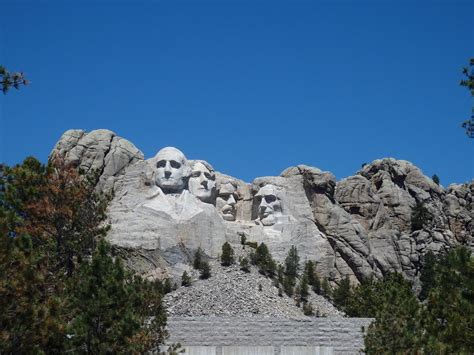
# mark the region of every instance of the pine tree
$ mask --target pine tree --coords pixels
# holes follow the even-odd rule
[[[241,259],[240,264],[240,269],[245,272],[248,273],[250,272],[250,265],[248,259],[245,257]]]
[[[322,282],[321,289],[321,295],[328,298],[331,298],[332,294],[331,293],[331,289],[327,278],[325,277]]]
[[[283,283],[283,287],[284,291],[287,295],[291,297],[294,293],[295,279],[294,279],[291,277],[285,275],[284,278]]]
[[[166,294],[171,292],[172,291],[172,287],[171,280],[168,278],[166,278],[163,287],[163,292]]]
[[[0,170],[0,310],[0,353],[75,353],[79,352],[140,353],[145,352],[163,342],[166,336],[164,328],[166,317],[161,301],[162,285],[158,282],[148,282],[125,271],[118,258],[114,260],[110,255],[110,246],[102,239],[108,228],[104,222],[108,197],[95,193],[95,176],[83,176],[72,166],[57,158],[45,166],[33,158],[26,158],[23,164],[12,168],[2,165]]]
[[[365,340],[365,352],[369,354],[391,353],[462,354],[471,353],[474,346],[472,331],[474,316],[474,259],[470,251],[465,246],[454,249],[443,255],[437,257],[430,267],[432,273],[429,279],[430,286],[424,304],[418,301],[412,290],[412,285],[399,274],[391,274],[378,281],[365,281],[354,290],[354,295],[348,305],[346,313],[351,316],[372,317],[376,319],[369,327]]]
[[[187,272],[185,271],[184,271],[181,277],[181,285],[187,287],[191,286],[191,278]]]
[[[4,67],[0,65],[0,82],[2,87],[1,89],[4,94],[8,92],[11,87],[13,87],[18,90],[21,85],[28,85],[30,82],[25,77],[23,72],[15,72],[11,73]]]
[[[422,318],[431,320],[428,326],[424,327],[425,332],[429,332],[431,336],[428,343],[428,352],[435,353],[441,349],[447,353],[470,353],[474,347],[474,340],[472,336],[472,331],[474,324],[474,258],[470,249],[464,246],[453,249],[446,253],[439,256],[439,260],[435,264],[433,268],[435,274],[427,297],[426,312],[429,316]]]
[[[319,276],[315,273],[312,287],[313,291],[317,294],[321,294],[322,293],[321,288],[321,282]]]
[[[277,273],[278,282],[281,284],[283,284],[284,280],[284,268],[282,264],[278,264]]]
[[[304,315],[309,316],[315,315],[314,314],[313,308],[311,302],[307,302],[303,304],[303,311]]]
[[[285,292],[288,296],[292,296],[294,292],[294,288],[296,284],[296,279],[298,275],[299,262],[299,258],[296,247],[292,246],[289,251],[287,256],[285,260],[285,270],[284,274],[285,274],[283,285]]]
[[[267,276],[272,278],[275,277],[276,273],[277,266],[276,263],[270,254],[266,262],[266,274]]]
[[[227,242],[225,242],[222,247],[221,264],[221,265],[225,266],[229,266],[233,264],[234,262],[234,251],[230,244]]]
[[[333,301],[336,307],[343,310],[346,308],[348,302],[351,297],[351,288],[350,281],[348,276],[345,277],[345,278],[341,280],[339,284],[334,290],[332,296],[333,294]]]
[[[308,298],[309,293],[308,286],[308,282],[306,277],[304,276],[303,276],[300,281],[298,295],[301,301],[302,302],[306,302]]]
[[[23,354],[44,353],[48,351],[55,353],[62,353],[65,349],[64,341],[66,334],[65,329],[67,322],[65,315],[67,305],[64,299],[56,296],[56,292],[50,292],[64,286],[58,282],[57,286],[53,283],[55,279],[47,270],[47,259],[34,248],[31,236],[17,234],[13,237],[8,234],[1,232],[0,238],[0,354]],[[0,203],[0,214],[3,212]]]
[[[369,326],[367,334],[364,340],[365,346],[365,352],[369,354],[404,353],[439,353],[430,351],[422,351],[420,342],[422,342],[424,335],[419,321],[424,322],[428,320],[412,291],[410,283],[403,279],[402,275],[396,274],[387,275],[384,280],[379,281],[372,283],[373,295],[367,295],[370,299],[362,300],[356,296],[360,301],[364,303],[363,307],[369,310],[372,315],[376,320]]]
[[[255,257],[256,265],[264,265],[270,254],[268,248],[265,243],[260,243],[262,244],[259,244],[256,250]]]
[[[193,265],[194,269],[199,270],[201,267],[203,255],[203,252],[201,248],[199,246],[194,255]]]
[[[420,230],[431,221],[432,217],[429,211],[428,210],[422,202],[417,202],[415,206],[412,211],[411,220],[412,231]]]
[[[200,271],[200,278],[203,279],[208,279],[211,275],[211,270],[210,266],[208,262],[204,260],[204,261],[201,262]]]
[[[257,248],[255,252],[250,253],[250,262],[254,265],[256,265],[260,273],[269,277],[274,277],[276,273],[276,267],[277,269],[276,263],[273,259],[265,243],[261,243]]]
[[[296,247],[292,246],[289,251],[287,256],[285,260],[285,274],[290,277],[294,279],[298,278],[299,262],[299,258]]]
[[[436,257],[433,252],[429,251],[423,258],[423,264],[420,276],[420,282],[422,283],[422,287],[419,296],[420,300],[425,300],[427,297],[430,291],[435,285],[435,278],[436,274],[435,267],[438,261]]]
[[[86,353],[119,353],[144,352],[153,348],[163,341],[166,336],[165,326],[166,320],[165,310],[162,306],[161,301],[160,284],[146,281],[125,271],[119,258],[113,260],[110,255],[110,247],[105,242],[101,241],[90,263],[83,263],[76,277],[72,281],[72,305],[76,311],[75,315],[69,326],[68,332],[73,352],[83,348]]]
[[[435,173],[432,177],[433,182],[437,185],[441,184],[440,183],[440,179],[439,178]]]
[[[472,98],[474,98],[474,58],[470,58],[469,63],[469,67],[464,67],[462,72],[465,77],[464,79],[460,81],[460,85],[466,87],[470,92]],[[466,133],[470,138],[474,138],[474,107],[472,107],[471,112],[470,119],[463,122],[462,127],[466,129]]]
[[[311,260],[307,260],[304,267],[304,276],[306,276],[308,283],[308,285],[313,286],[315,281],[315,269],[314,264]]]

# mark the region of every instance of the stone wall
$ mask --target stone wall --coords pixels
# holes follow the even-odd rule
[[[231,354],[267,354],[272,355],[295,354],[359,354],[363,346],[363,327],[367,327],[373,319],[359,318],[316,318],[308,320],[288,320],[265,318],[256,319],[242,318],[198,317],[171,317],[168,321],[168,329],[171,343],[179,342],[186,350],[186,354],[214,354],[218,355]]]

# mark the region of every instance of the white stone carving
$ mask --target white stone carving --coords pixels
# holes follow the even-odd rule
[[[220,184],[220,185],[216,201],[216,207],[219,213],[225,221],[236,221],[236,205],[238,198],[237,190],[237,186],[233,181],[227,180]]]
[[[258,202],[258,220],[261,224],[265,226],[269,226],[274,225],[277,221],[278,217],[282,217],[282,208],[281,201],[278,195],[278,189],[273,185],[269,184],[261,187],[255,196]]]
[[[191,172],[188,183],[188,188],[190,192],[203,202],[208,203],[214,203],[216,191],[216,177],[215,172],[211,165],[204,161],[197,160],[192,162]]]
[[[180,193],[185,188],[190,170],[187,159],[181,151],[173,147],[165,147],[159,151],[152,161],[155,162],[155,181],[157,186],[161,188],[164,193]]]

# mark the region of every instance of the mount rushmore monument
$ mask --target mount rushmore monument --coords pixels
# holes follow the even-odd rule
[[[130,267],[142,274],[151,277],[177,277],[190,268],[193,253],[199,246],[209,258],[217,258],[225,241],[238,245],[243,235],[249,241],[267,244],[274,258],[282,262],[291,246],[295,244],[302,261],[315,260],[320,275],[336,282],[347,275],[355,282],[369,276],[380,277],[389,272],[402,272],[408,279],[417,280],[423,257],[428,251],[439,252],[460,244],[474,247],[474,182],[442,188],[435,183],[410,162],[389,158],[376,160],[366,165],[353,176],[337,181],[332,173],[304,165],[287,168],[278,176],[256,178],[251,184],[221,173],[204,160],[189,160],[178,148],[168,147],[160,149],[154,157],[147,159],[132,143],[108,130],[97,130],[87,133],[81,130],[69,130],[63,134],[50,155],[59,155],[86,171],[98,170],[97,190],[114,192],[108,212],[111,228],[107,237],[118,253],[124,257]],[[413,209],[417,203],[423,203],[433,217],[423,229],[412,230],[411,219]]]

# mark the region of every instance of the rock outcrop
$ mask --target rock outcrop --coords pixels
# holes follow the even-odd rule
[[[88,133],[81,130],[71,130],[64,133],[51,154],[60,155],[86,171],[98,170],[97,188],[104,191],[114,190],[115,194],[109,208],[111,228],[108,238],[133,269],[150,277],[179,277],[185,270],[190,271],[190,261],[195,250],[200,246],[209,258],[217,258],[225,240],[237,245],[243,235],[248,241],[265,242],[276,260],[282,262],[291,246],[295,245],[302,260],[315,260],[319,274],[334,283],[347,275],[355,282],[369,276],[380,277],[389,272],[401,272],[408,278],[416,281],[424,255],[429,251],[439,252],[460,244],[474,246],[474,181],[460,185],[452,185],[445,189],[435,183],[410,162],[390,158],[377,160],[365,166],[353,176],[337,181],[331,173],[303,165],[288,168],[278,176],[257,178],[250,184],[217,172],[206,161],[188,161],[182,153],[173,148],[164,149],[153,158],[145,160],[143,154],[131,143],[107,130],[99,130]],[[412,216],[415,206],[422,204],[433,217],[417,230],[412,230]],[[193,190],[187,187],[192,180]]]
[[[123,175],[125,168],[138,161],[142,161],[144,157],[143,153],[127,140],[118,136],[112,131],[103,129],[95,130],[88,133],[82,130],[75,129],[66,131],[62,136],[53,149],[50,156],[60,155],[68,162],[74,163],[81,169],[87,173],[97,172],[99,176],[98,185],[99,189],[108,191],[114,188],[115,183],[119,177]]]

